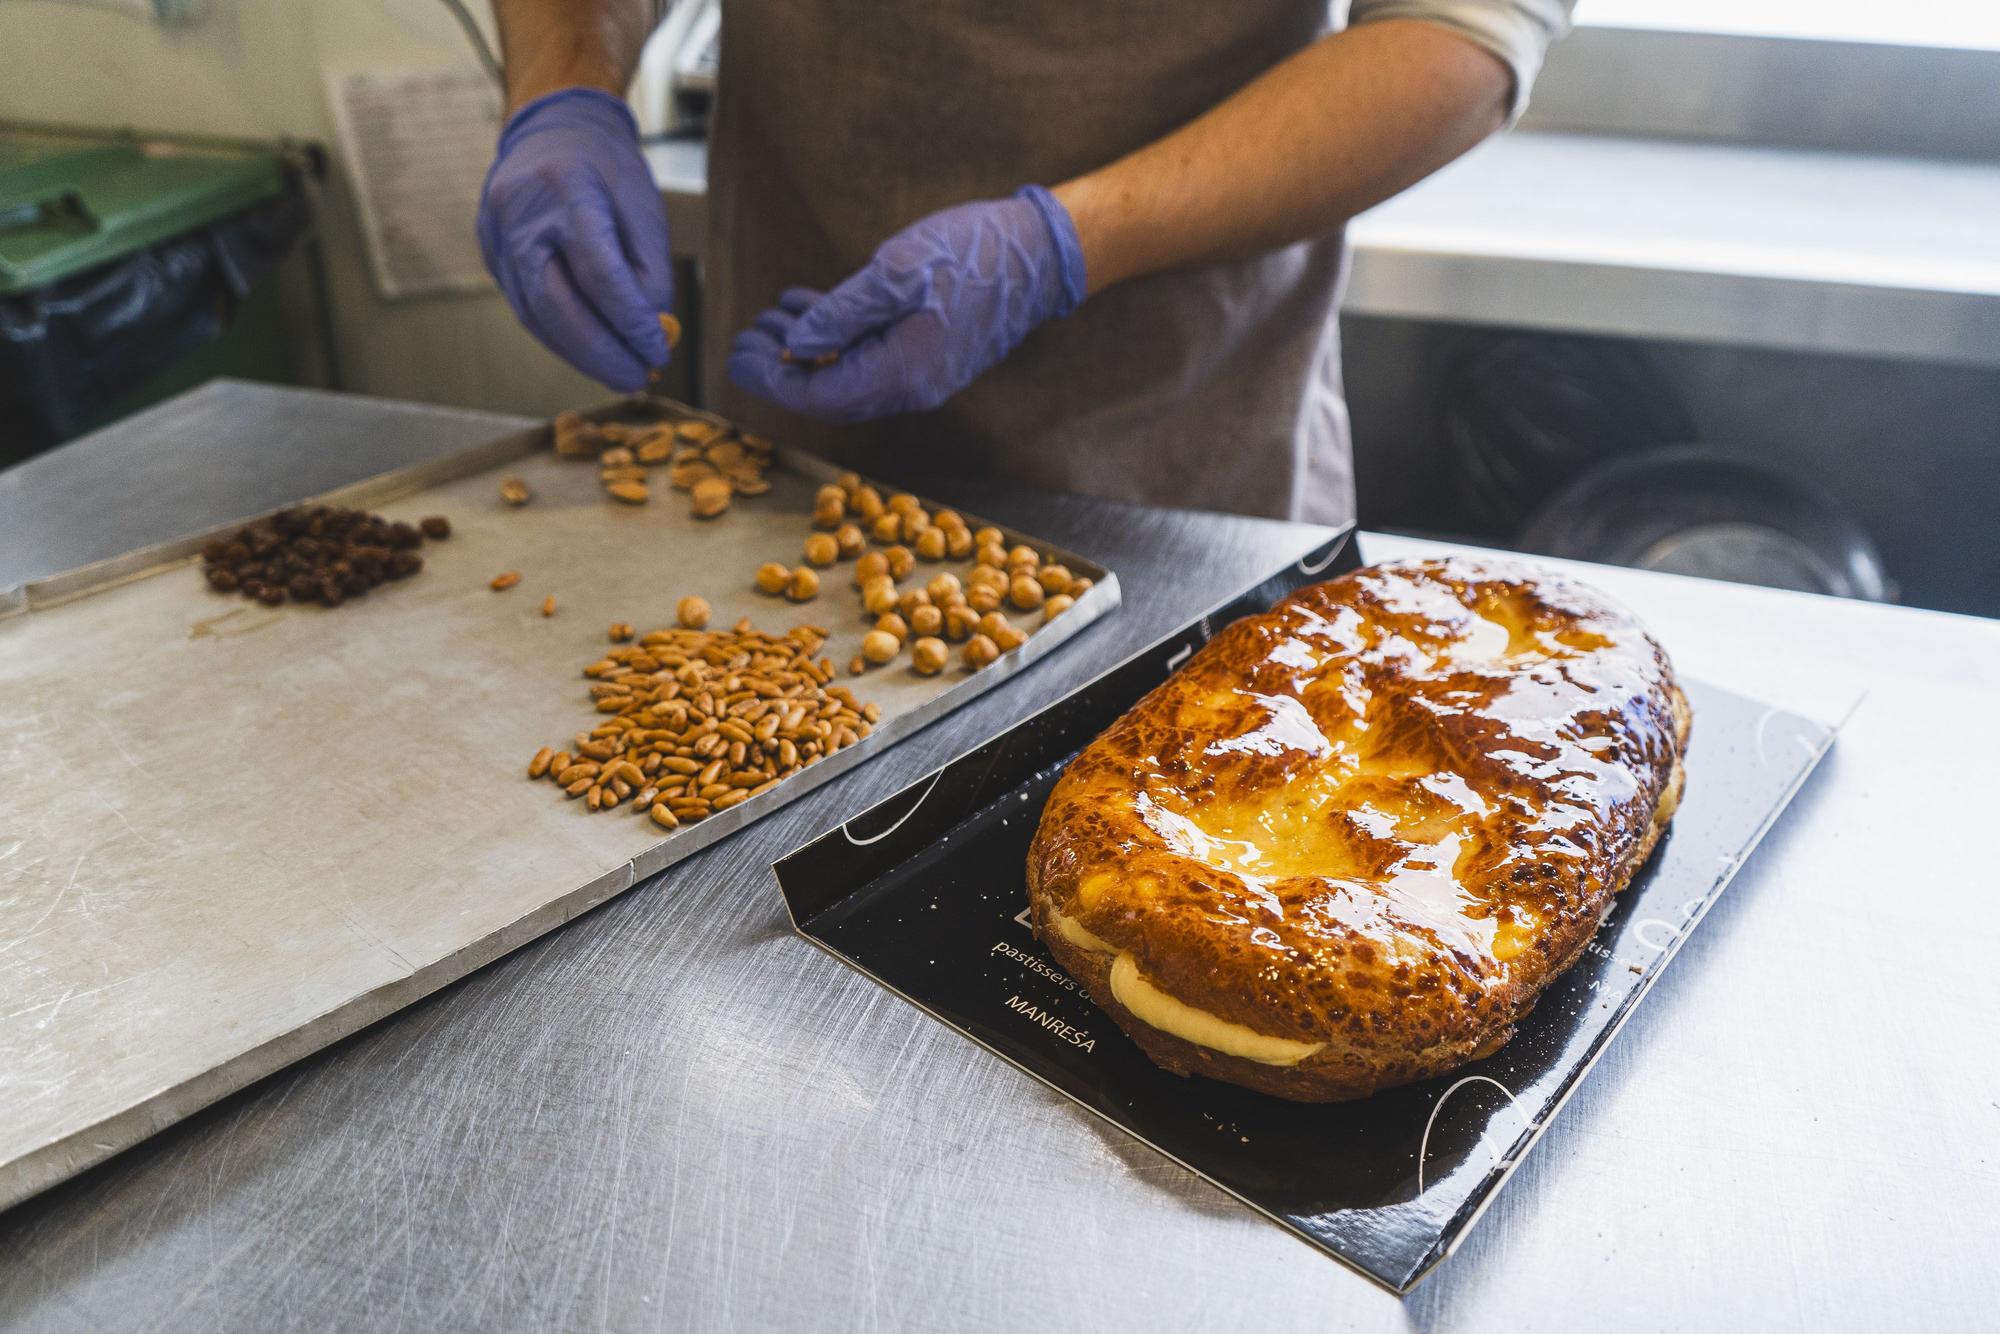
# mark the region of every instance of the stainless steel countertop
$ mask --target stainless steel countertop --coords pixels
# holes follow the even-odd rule
[[[0,1328],[695,1328],[1848,1328],[1976,1326],[2000,1303],[1993,1253],[2000,1177],[2000,997],[1990,844],[2000,624],[1608,569],[1590,574],[1645,616],[1685,673],[1821,714],[1867,691],[1830,756],[1460,1251],[1402,1303],[1373,1288],[792,936],[768,862],[1097,671],[1318,535],[1286,524],[983,491],[981,508],[1096,556],[1122,573],[1127,604],[1050,661],[796,805],[452,987],[0,1218]],[[24,484],[0,478],[0,547],[13,548],[24,507],[43,506],[96,534],[208,522],[269,503],[254,470],[317,460],[419,456],[439,433],[495,431],[495,419],[227,384],[211,388],[210,483],[101,502],[127,457],[170,448],[139,418],[55,454]],[[1433,549],[1435,545],[1369,536],[1366,555]]]

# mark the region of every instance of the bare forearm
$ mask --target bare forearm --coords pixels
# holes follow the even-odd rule
[[[494,10],[501,37],[508,113],[544,94],[573,86],[593,87],[622,96],[633,74],[642,49],[665,8],[666,0],[494,0]]]
[[[1498,129],[1505,119],[1511,76],[1496,58],[1445,29],[1421,21],[1383,20],[1331,35],[1287,60],[1187,126],[1097,171],[1062,184],[1053,191],[1075,221],[1092,292],[1142,274],[1278,247],[1319,235],[1437,170]]]

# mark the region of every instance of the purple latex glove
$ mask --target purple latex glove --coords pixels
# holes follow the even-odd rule
[[[813,418],[849,422],[937,407],[1007,355],[1037,324],[1073,311],[1085,294],[1084,261],[1075,228],[1065,208],[1040,186],[1026,186],[1011,198],[959,205],[919,220],[884,243],[867,265],[826,294],[793,288],[735,339],[726,368],[731,379],[746,390]],[[831,365],[811,364],[826,355],[838,355]]]
[[[483,188],[476,226],[485,262],[522,324],[550,349],[586,374],[622,392],[644,388],[649,371],[668,362],[669,348],[658,317],[673,306],[672,268],[664,206],[639,147],[637,123],[623,101],[597,89],[569,88],[535,99],[508,119]]]

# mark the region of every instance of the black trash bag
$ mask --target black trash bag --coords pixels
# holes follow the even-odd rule
[[[223,333],[251,288],[290,251],[309,223],[310,209],[302,191],[294,189],[240,213],[156,245],[143,252],[64,279],[36,291],[0,297],[0,462],[24,457],[77,434],[103,404]]]

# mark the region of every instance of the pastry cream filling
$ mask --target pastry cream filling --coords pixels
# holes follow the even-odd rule
[[[1224,1019],[1187,1004],[1157,989],[1141,975],[1132,952],[1120,952],[1110,970],[1110,985],[1115,998],[1145,1024],[1197,1045],[1255,1062],[1277,1066],[1292,1066],[1322,1050],[1325,1045],[1261,1034],[1248,1027]],[[1064,930],[1060,917],[1057,929]]]
[[[1072,944],[1089,951],[1108,954],[1115,952],[1114,947],[1093,934],[1074,920],[1059,911],[1050,909],[1049,917],[1056,931]]]

